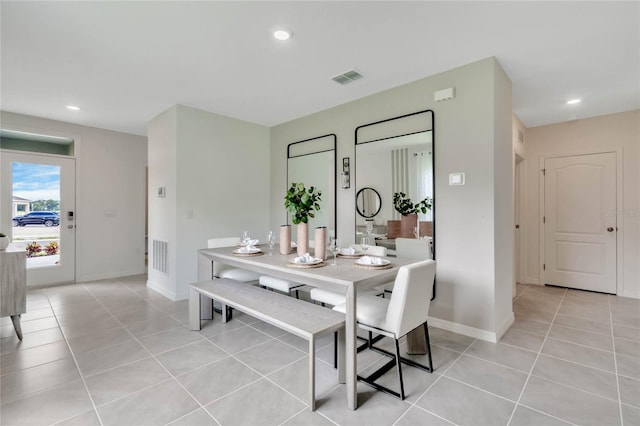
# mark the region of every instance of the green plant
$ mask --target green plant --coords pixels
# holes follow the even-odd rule
[[[33,257],[38,255],[38,254],[41,250],[41,245],[34,241],[26,245],[27,257]]]
[[[59,245],[57,241],[52,241],[44,247],[47,255],[54,255],[59,253]]]
[[[415,204],[411,200],[405,193],[400,192],[396,192],[393,196],[393,204],[396,211],[403,215],[422,213],[424,214],[432,208],[432,199],[428,197]]]
[[[315,217],[314,211],[320,211],[320,206],[318,202],[321,201],[321,192],[312,186],[308,190],[303,183],[292,183],[285,197],[285,207],[292,216],[292,220],[293,224],[308,223],[308,218],[311,217],[311,218]]]

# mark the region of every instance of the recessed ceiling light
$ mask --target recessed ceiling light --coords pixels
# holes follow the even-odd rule
[[[581,99],[572,99],[568,101],[567,100],[567,104],[576,104],[581,102]]]
[[[77,106],[71,105],[66,105],[67,109],[75,111],[79,111],[81,109]]]
[[[279,28],[275,30],[274,29],[273,35],[277,40],[283,41],[288,40],[292,35],[292,31],[286,28]]]

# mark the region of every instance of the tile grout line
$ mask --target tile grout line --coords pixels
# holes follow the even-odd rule
[[[306,403],[270,379],[241,360],[235,357],[235,354],[227,351],[220,347],[225,353],[228,353],[229,356],[253,371],[261,377],[243,386],[206,404],[208,405],[222,399],[247,387],[263,379],[264,379],[276,386],[288,394],[305,405],[305,410],[308,406]],[[199,404],[201,408],[205,410],[218,424],[221,424],[183,385],[179,382],[175,376],[164,367],[164,365],[151,354],[152,356],[188,394]],[[281,342],[279,339],[269,335],[263,331],[251,326],[253,324],[257,323],[257,321],[250,324],[242,321],[239,318],[238,321],[242,322],[247,326],[267,336],[272,340]],[[240,353],[267,343],[269,340],[268,341],[254,345],[235,353]],[[302,353],[299,349],[287,344],[286,342],[282,342],[282,343],[287,345]],[[218,345],[208,339],[201,336],[203,339],[208,341],[218,347]],[[137,342],[140,344],[149,352],[141,342]],[[302,357],[294,361],[293,361],[294,362],[299,361]],[[110,311],[108,312],[113,316]],[[175,418],[172,422],[176,420]],[[228,331],[232,332],[233,330]]]
[[[264,379],[281,389],[285,392],[301,402],[307,406],[306,402],[303,401],[295,395],[292,394],[270,379],[250,366],[234,356],[236,354],[230,353],[214,343],[208,338],[206,338],[200,335],[202,339],[207,341],[215,346],[220,348],[224,352],[228,354],[228,356],[234,359],[253,371],[260,376],[260,378],[245,385],[235,390],[212,401],[207,404],[208,405],[214,402],[232,394],[262,379]],[[102,302],[98,300],[98,301],[109,313],[118,323],[122,324],[123,328],[148,352],[150,353],[152,358],[161,365],[162,368],[166,370],[175,381],[198,403],[202,409],[203,409],[219,424],[220,424],[214,416],[209,413],[199,401],[177,380],[175,376],[168,371],[160,361],[156,359],[154,355],[125,327],[113,314]],[[270,338],[270,340],[278,341],[304,354],[304,353],[297,348],[279,339],[267,334],[267,333],[252,326],[252,324],[256,324],[258,321],[251,323],[247,323],[242,321],[239,319],[237,320],[241,322],[247,327],[249,327],[260,333],[265,335]],[[244,349],[238,353],[243,352],[267,343],[267,342],[260,343]],[[163,352],[164,353],[168,352],[177,348],[173,348],[173,349]],[[294,362],[299,361],[302,357],[294,361],[293,361]],[[152,303],[143,298],[148,303],[152,304]],[[214,364],[216,361],[213,362],[206,365]],[[229,330],[227,333],[234,331],[235,330]],[[182,346],[183,347],[188,346],[189,344]],[[167,313],[161,309],[159,309],[163,312]],[[323,347],[327,347],[330,343]],[[333,388],[328,392],[330,392],[335,388]],[[191,343],[197,343],[196,341]],[[181,323],[183,322],[177,320]],[[172,422],[176,420],[175,418]],[[130,291],[134,290],[129,289]],[[163,332],[159,332],[158,334]],[[201,366],[197,368],[201,368]],[[137,391],[136,393],[141,391]]]
[[[170,377],[169,379],[148,387],[124,396],[122,398],[129,396],[140,392],[149,388],[166,382],[171,380],[183,389],[196,403],[201,408],[219,425],[222,424],[212,415],[206,410],[199,400],[194,397],[176,378],[154,355],[148,348],[141,343],[139,339],[130,332],[100,300],[96,298],[101,306],[124,328],[143,349],[149,353],[149,354],[160,367],[165,370]],[[97,407],[95,412],[98,412]],[[92,295],[94,294],[89,290]],[[170,421],[176,420],[175,418]],[[121,398],[117,398],[115,401]],[[130,288],[129,290],[133,292]],[[102,405],[108,404],[106,403]]]
[[[614,367],[616,382],[616,387],[618,398],[619,413],[620,417],[621,426],[624,426],[624,418],[623,414],[621,397],[620,386],[620,380],[618,374],[617,358],[615,337],[614,332],[613,318],[613,314],[611,308],[611,301],[610,296],[607,297],[608,303],[609,311],[611,327],[611,335],[613,346],[613,353]]]
[[[54,316],[62,334],[65,342],[67,346],[77,370],[86,392],[89,399],[93,408],[94,412],[100,423],[100,425],[105,425],[99,413],[98,412],[96,404],[90,392],[84,376],[80,368],[75,354],[69,343],[68,339],[58,320],[57,315],[54,310]],[[94,294],[90,292],[91,296],[95,298]],[[52,311],[54,307],[51,305]],[[48,301],[48,296],[46,296]],[[73,416],[69,418],[76,417]]]
[[[531,377],[534,369],[537,363],[549,335],[552,327],[549,328],[539,349],[535,359],[530,369],[527,377],[514,406],[511,414],[507,423],[507,425],[510,425],[513,419],[515,413],[520,402]],[[557,308],[551,323],[552,326],[559,312],[566,295],[567,290],[565,288],[561,300],[561,301]],[[558,417],[552,416],[550,416],[556,418]]]
[[[424,408],[417,405],[417,402],[423,398],[436,384],[443,377],[445,373],[451,369],[456,362],[462,358],[466,353],[478,340],[477,338],[472,342],[470,343],[464,351],[459,353],[458,357],[441,373],[438,376],[431,385],[428,386],[426,390],[419,395],[414,402],[407,401],[407,403],[414,407],[418,408],[428,413],[444,420],[453,424],[455,423],[443,417]],[[406,414],[409,410],[408,408],[394,423],[394,425],[398,423]],[[447,349],[457,353],[458,352],[447,348]],[[444,347],[441,345],[435,345],[437,346]]]

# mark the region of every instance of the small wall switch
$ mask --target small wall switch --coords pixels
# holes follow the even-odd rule
[[[435,92],[434,95],[434,101],[436,102],[445,101],[443,100],[453,99],[455,96],[455,90],[452,86],[452,88],[443,89]]]
[[[463,173],[450,173],[449,176],[449,184],[450,186],[459,185],[464,185],[465,183],[465,174]]]

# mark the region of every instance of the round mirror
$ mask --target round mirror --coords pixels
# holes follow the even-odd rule
[[[379,194],[375,189],[366,187],[361,189],[357,192],[356,199],[356,208],[359,215],[365,218],[371,218],[375,216],[380,212],[381,206],[381,198]]]

